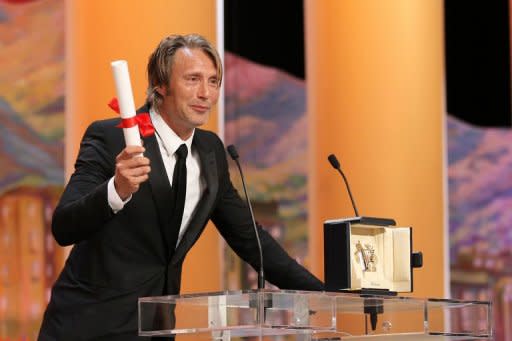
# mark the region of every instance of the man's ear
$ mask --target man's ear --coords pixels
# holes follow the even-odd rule
[[[155,90],[161,97],[165,97],[167,90],[165,86],[157,86],[155,89]]]

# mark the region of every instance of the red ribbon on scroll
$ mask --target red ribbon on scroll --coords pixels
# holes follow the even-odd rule
[[[140,113],[135,116],[127,119],[121,119],[121,123],[116,127],[121,128],[130,128],[138,124],[139,132],[144,137],[152,136],[155,132],[154,126],[152,124],[149,113]],[[110,108],[119,114],[120,112],[119,106],[117,98],[113,98],[108,104]]]

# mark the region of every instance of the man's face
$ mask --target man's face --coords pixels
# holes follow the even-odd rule
[[[160,114],[169,126],[183,139],[188,138],[195,127],[198,127],[206,123],[213,105],[217,103],[219,95],[219,87],[218,83],[217,70],[214,63],[206,53],[199,49],[180,48],[175,55],[171,70],[170,85],[159,88],[159,92],[163,95],[163,101],[160,110]]]

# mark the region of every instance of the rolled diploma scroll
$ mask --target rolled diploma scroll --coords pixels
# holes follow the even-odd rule
[[[119,60],[111,62],[112,71],[115,83],[121,118],[124,119],[135,117],[136,113],[132,90],[127,63],[125,60]],[[123,128],[124,137],[126,146],[142,146],[138,125],[128,128]]]

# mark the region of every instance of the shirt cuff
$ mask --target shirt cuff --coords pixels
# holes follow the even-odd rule
[[[117,192],[115,188],[114,181],[114,177],[113,177],[109,180],[107,189],[108,191],[108,203],[112,210],[115,215],[118,212],[123,209],[124,205],[130,201],[132,197],[132,195],[131,195],[124,201],[121,199]]]

